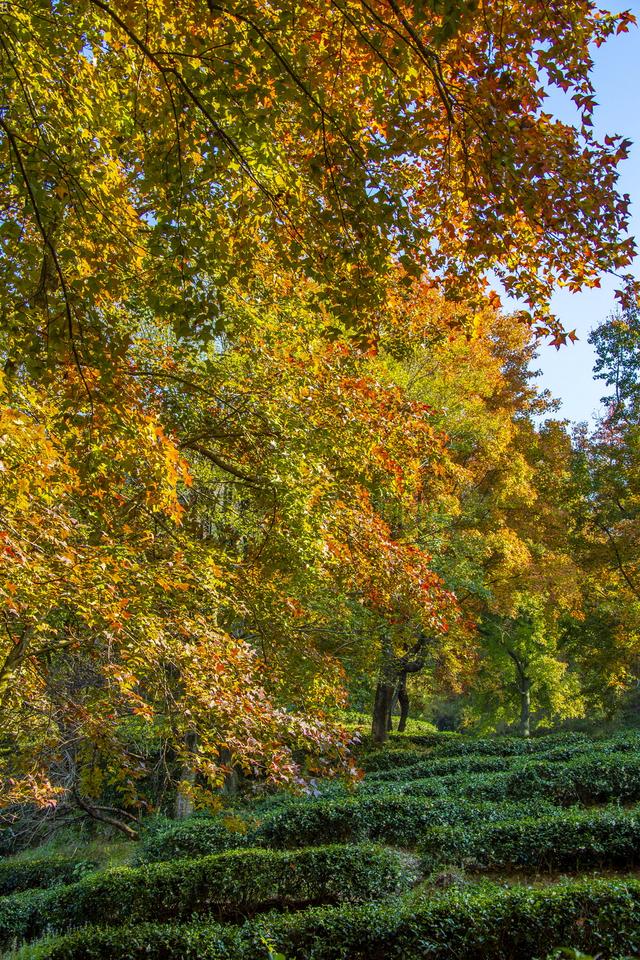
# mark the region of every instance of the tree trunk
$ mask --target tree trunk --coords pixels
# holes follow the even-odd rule
[[[398,688],[398,700],[400,708],[400,714],[398,726],[398,732],[404,732],[406,728],[406,724],[409,712],[409,698],[407,690],[407,674],[403,673],[400,680]]]
[[[379,745],[385,742],[392,727],[391,713],[396,697],[400,698],[400,689],[404,688],[405,706],[400,703],[400,721],[403,725],[399,730],[405,729],[408,710],[408,697],[406,693],[406,678],[408,673],[418,673],[423,667],[426,661],[420,656],[429,638],[421,633],[414,647],[406,654],[399,658],[394,657],[391,648],[387,647],[385,651],[386,658],[383,662],[375,696],[372,721],[372,737],[375,744]],[[418,659],[409,660],[410,656]]]
[[[238,794],[240,786],[240,779],[238,771],[231,763],[232,757],[231,752],[226,748],[220,750],[220,762],[230,767],[225,775],[224,782],[222,788],[222,793],[226,795],[233,796]]]
[[[25,630],[21,637],[13,640],[13,644],[0,667],[0,711],[4,709],[5,703],[8,699],[13,684],[17,683],[17,678],[27,653],[29,638],[29,633]]]
[[[395,709],[398,702],[398,690],[395,686],[389,710],[387,721],[387,731],[392,733],[393,729],[393,714]]]
[[[192,814],[194,808],[192,799],[188,792],[183,792],[179,785],[176,793],[175,808],[174,812],[177,819],[184,819]],[[180,782],[185,783],[191,786],[195,783],[196,775],[195,769],[187,761],[183,764],[180,775]],[[197,741],[197,736],[194,731],[190,731],[184,737],[185,746],[189,752],[194,751]]]
[[[394,684],[390,683],[388,679],[384,678],[379,681],[377,686],[373,710],[372,725],[372,737],[375,744],[383,744],[388,738],[391,709],[394,693]]]
[[[512,660],[516,670],[516,679],[515,683],[520,699],[520,718],[518,726],[519,735],[526,738],[530,736],[531,692],[531,680],[527,675],[526,671],[528,666],[510,647],[505,644],[505,648],[507,653]]]
[[[531,680],[527,677],[522,676],[520,679],[520,711],[519,734],[527,739],[530,735],[530,700]]]

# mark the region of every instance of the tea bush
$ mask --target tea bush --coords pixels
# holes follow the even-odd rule
[[[94,875],[74,884],[40,891],[29,891],[0,899],[0,944],[32,939],[52,930],[56,932],[88,924],[121,924],[134,921],[184,919],[199,914],[234,920],[271,907],[378,899],[407,886],[411,879],[402,868],[397,856],[390,851],[369,846],[334,845],[290,852],[259,850],[237,851],[195,860],[180,860],[132,868],[117,868]]]
[[[603,810],[559,811],[552,816],[532,817],[493,823],[478,822],[450,827],[435,827],[427,836],[422,846],[426,867],[431,868],[438,864],[465,864],[475,867],[489,867],[524,868],[540,870],[571,870],[601,866],[616,867],[640,864],[640,812],[629,812],[617,807]]]
[[[282,916],[268,915],[236,928],[216,924],[152,925],[106,930],[85,930],[21,952],[18,960],[151,960],[268,960],[280,955],[289,960],[447,960],[513,960],[517,958],[546,957],[561,943],[569,943],[579,950],[610,958],[637,952],[640,923],[640,882],[598,880],[560,884],[554,887],[510,889],[489,885],[478,891],[447,894],[416,904],[396,901],[311,909]]]

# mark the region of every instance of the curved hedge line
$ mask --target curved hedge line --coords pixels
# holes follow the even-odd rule
[[[435,798],[400,794],[363,793],[359,791],[355,795],[344,798],[289,804],[271,811],[260,820],[247,824],[247,833],[234,833],[221,837],[223,822],[196,817],[172,825],[163,831],[158,829],[144,845],[138,862],[160,862],[191,857],[202,857],[220,852],[220,846],[231,838],[237,849],[248,846],[282,849],[337,843],[381,842],[402,847],[415,848],[429,829],[437,826],[472,822],[478,819],[490,821],[522,818],[536,812],[542,815],[553,813],[557,808],[549,801],[542,798],[526,801],[472,801],[461,798]]]
[[[582,744],[572,745],[556,745],[543,751],[521,754],[497,755],[473,753],[441,757],[414,751],[390,751],[386,754],[380,754],[373,766],[367,766],[369,781],[401,781],[421,778],[446,776],[450,774],[469,772],[513,772],[532,762],[564,763],[591,759],[595,762],[602,762],[613,756],[640,751],[640,739],[627,737],[614,739],[586,747]]]
[[[640,756],[632,754],[583,754],[565,763],[531,759],[506,772],[482,773],[461,773],[444,776],[412,779],[412,768],[398,769],[393,784],[394,792],[410,793],[414,796],[433,797],[463,797],[468,799],[500,801],[541,797],[562,805],[616,801],[627,802],[640,801]],[[390,778],[382,781],[376,779],[363,783],[358,792],[372,794],[391,790]]]
[[[630,813],[618,808],[594,811],[563,811],[555,815],[476,825],[435,827],[426,838],[421,848],[427,868],[445,864],[465,864],[475,867],[533,868],[546,871],[603,866],[627,866],[640,864],[640,813]]]
[[[605,742],[596,740],[583,733],[575,732],[551,733],[527,739],[514,736],[497,736],[475,737],[470,735],[449,733],[420,735],[397,735],[388,741],[393,748],[406,745],[408,750],[416,746],[429,749],[429,756],[455,756],[473,753],[498,756],[531,755],[545,751],[554,746],[564,746],[589,745]],[[637,746],[638,736],[632,731],[606,738],[609,741],[635,738]]]
[[[67,886],[40,891],[29,891],[0,899],[0,943],[6,946],[15,941],[34,939],[52,930],[58,932],[89,924],[118,924],[151,920],[185,919],[199,914],[225,919],[236,919],[276,906],[280,907],[367,900],[393,894],[409,884],[409,880],[396,855],[389,851],[368,846],[326,846],[291,852],[256,850],[237,851],[200,859],[112,869]]]
[[[278,848],[312,845],[316,843],[371,840],[409,848],[415,847],[429,830],[436,826],[469,823],[479,820],[492,821],[529,816],[534,809],[545,815],[556,809],[548,801],[495,803],[482,801],[475,803],[458,799],[444,799],[436,801],[430,798],[390,795],[357,796],[344,800],[318,801],[305,807],[285,809],[271,815],[256,829],[254,836],[266,845]]]
[[[420,905],[392,903],[313,909],[280,917],[269,915],[238,928],[222,927],[216,924],[171,926],[147,925],[116,930],[87,930],[20,952],[20,960],[143,960],[266,960],[277,951],[290,960],[417,960],[504,960],[547,956],[559,944],[568,944],[590,953],[608,957],[637,952],[640,923],[640,883],[636,881],[596,881],[568,883],[542,889],[485,887],[481,892],[448,894]]]
[[[90,861],[58,856],[16,862],[11,860],[0,862],[0,896],[6,895],[34,888],[47,888],[57,884],[69,883],[78,880],[96,868],[97,863]]]
[[[514,757],[493,757],[482,754],[457,757],[438,757],[431,759],[423,755],[407,764],[395,764],[375,770],[367,774],[367,779],[371,782],[379,783],[384,781],[409,780],[427,777],[442,777],[452,773],[489,773],[504,772],[510,768],[509,761],[513,762]],[[413,751],[408,755],[414,757]],[[516,757],[517,762],[522,759]]]
[[[640,801],[640,755],[608,755],[586,755],[564,764],[557,764],[540,762],[527,765],[508,775],[506,795],[511,798],[526,798],[532,795],[541,795],[563,804],[620,801]]]

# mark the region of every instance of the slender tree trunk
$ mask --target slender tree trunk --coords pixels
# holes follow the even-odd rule
[[[175,808],[174,812],[177,819],[184,819],[192,814],[194,808],[192,799],[188,792],[183,791],[178,785],[175,803]],[[180,775],[180,781],[191,786],[195,783],[196,775],[195,769],[187,761],[183,764]],[[194,751],[197,741],[197,734],[193,731],[189,731],[185,736],[185,746],[189,752]]]
[[[393,714],[396,707],[398,703],[398,689],[397,685],[394,689],[393,695],[391,701],[387,722],[387,728],[388,732],[393,732]]]
[[[531,680],[526,674],[527,664],[521,660],[517,654],[505,644],[505,648],[507,653],[512,660],[516,670],[516,685],[520,699],[520,718],[518,726],[519,735],[526,738],[530,737],[531,693]]]
[[[406,692],[406,678],[408,673],[417,673],[424,667],[425,661],[421,655],[428,641],[424,633],[420,635],[414,647],[401,658],[394,657],[391,649],[387,648],[381,669],[374,702],[372,722],[372,734],[373,742],[379,745],[385,742],[392,727],[391,714],[396,696],[400,703],[400,731],[405,728],[408,711],[408,696]],[[404,707],[400,698],[402,689],[405,700]],[[410,656],[417,659],[410,660]]]
[[[394,693],[394,684],[389,682],[388,678],[382,678],[377,685],[373,710],[372,725],[372,735],[374,743],[381,744],[385,742],[388,738],[391,709]]]
[[[222,789],[222,793],[227,795],[234,796],[238,794],[240,785],[240,779],[238,771],[235,767],[231,766],[231,762],[232,756],[230,751],[226,747],[220,751],[220,758],[221,762],[230,766],[230,770],[226,773]]]
[[[531,680],[525,676],[520,676],[520,711],[519,734],[527,739],[530,735],[530,700]]]
[[[404,732],[406,728],[406,724],[409,712],[409,696],[407,690],[407,676],[406,672],[403,672],[398,687],[398,700],[400,708],[400,715],[398,725],[398,732]]]
[[[8,700],[12,685],[17,682],[17,678],[27,653],[29,640],[29,633],[25,630],[21,637],[14,639],[14,644],[9,651],[0,667],[0,711],[4,708],[6,700]]]

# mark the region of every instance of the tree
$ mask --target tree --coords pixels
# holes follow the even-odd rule
[[[316,756],[325,770],[348,769],[347,736],[319,714],[294,712],[265,690],[266,671],[254,648],[214,620],[224,583],[211,555],[184,529],[182,500],[192,480],[185,461],[147,405],[134,377],[120,383],[120,405],[94,403],[91,419],[76,409],[83,385],[73,365],[62,379],[50,382],[46,398],[21,375],[4,380],[0,425],[3,482],[1,499],[3,568],[0,590],[3,631],[0,647],[3,800],[30,799],[64,808],[77,803],[83,810],[133,833],[126,819],[154,800],[147,792],[148,780],[166,768],[169,780],[164,789],[175,785],[181,768],[195,771],[190,793],[202,799],[219,789],[231,764],[273,782],[298,782],[307,774],[293,752]],[[121,807],[105,809],[101,797],[106,785]],[[85,430],[91,430],[91,445],[86,446]],[[138,434],[144,416],[148,430]]]
[[[546,308],[556,280],[574,289],[596,284],[603,269],[624,270],[633,256],[633,242],[625,237],[629,199],[616,194],[616,169],[630,146],[621,136],[597,142],[590,127],[594,99],[589,49],[635,22],[630,11],[612,14],[589,3],[564,0],[553,8],[514,0],[495,11],[458,1],[443,7],[386,0],[339,0],[329,5],[286,3],[273,10],[248,0],[231,7],[201,0],[179,3],[106,0],[40,0],[28,6],[12,4],[2,11],[3,114],[0,127],[3,322],[14,334],[11,356],[28,360],[34,372],[63,355],[82,365],[117,363],[147,317],[185,336],[210,340],[226,327],[235,296],[259,304],[290,278],[306,278],[328,329],[358,329],[376,337],[384,326],[388,287],[398,267],[442,289],[449,300],[461,304],[468,328],[484,296],[487,270],[494,270],[508,291],[527,300],[529,319],[550,330]],[[547,84],[571,94],[582,118],[579,127],[559,122],[543,110]]]
[[[519,736],[530,737],[532,714],[545,712],[548,718],[560,719],[581,716],[584,708],[578,675],[570,670],[562,645],[562,634],[558,620],[545,611],[544,598],[521,595],[512,617],[487,616],[480,627],[483,638],[483,654],[480,673],[475,692],[475,715],[481,717],[483,722],[500,720],[509,723],[516,720]]]
[[[180,786],[182,795],[204,801],[234,768],[270,782],[303,783],[310,775],[354,769],[346,750],[348,737],[331,718],[342,699],[343,667],[330,628],[336,613],[354,603],[373,621],[388,623],[400,617],[443,629],[456,604],[431,569],[428,555],[392,532],[375,498],[397,508],[414,502],[430,463],[442,457],[443,439],[431,423],[431,411],[375,376],[375,360],[352,341],[329,343],[317,335],[317,320],[297,304],[296,328],[289,330],[291,305],[229,346],[219,344],[208,353],[159,337],[152,327],[136,343],[127,374],[118,381],[118,404],[102,401],[102,373],[91,380],[92,412],[76,367],[49,384],[50,412],[45,431],[57,455],[80,471],[65,503],[75,542],[94,559],[92,591],[65,576],[63,599],[44,589],[49,608],[45,642],[29,649],[22,667],[39,680],[38,710],[54,718],[46,748],[32,734],[34,704],[12,685],[13,730],[23,727],[37,752],[20,751],[18,764],[8,757],[6,773],[19,793],[36,778],[52,780],[52,790],[95,809],[102,782],[108,781],[130,809],[145,801],[145,785],[157,767],[166,772],[164,791]],[[36,423],[43,398],[23,367],[12,375],[13,403],[20,409],[30,395]],[[3,591],[18,627],[40,615],[34,600],[17,603],[9,580]],[[59,656],[58,632],[71,632],[75,642]],[[43,578],[40,569],[29,563],[24,571],[30,585]],[[147,448],[135,441],[141,417],[145,417]],[[85,431],[100,425],[87,450]],[[31,518],[37,501],[35,492],[25,505]],[[18,463],[29,470],[23,443]],[[21,514],[14,524],[22,530],[28,519]],[[370,640],[358,656],[371,654]]]
[[[439,476],[430,476],[415,513],[403,520],[408,535],[431,555],[434,568],[458,600],[463,614],[451,627],[444,659],[425,663],[424,678],[414,673],[409,679],[415,689],[427,688],[430,696],[459,696],[463,689],[475,699],[486,683],[482,676],[485,660],[493,682],[493,699],[501,703],[506,687],[512,683],[513,658],[489,655],[482,630],[478,636],[474,624],[482,626],[487,618],[503,620],[507,634],[519,619],[518,609],[523,596],[544,599],[546,622],[557,643],[557,666],[546,675],[558,677],[558,706],[567,657],[558,618],[568,621],[582,616],[584,577],[576,543],[576,493],[574,483],[574,451],[565,424],[550,419],[538,427],[536,418],[553,412],[554,402],[534,384],[532,368],[537,344],[524,326],[514,326],[508,317],[488,308],[478,319],[479,337],[439,336],[433,314],[423,301],[412,315],[416,338],[385,358],[389,375],[411,395],[434,408],[434,423],[448,433],[447,456],[439,465]],[[487,719],[496,716],[487,698],[481,698]]]
[[[611,714],[619,703],[621,694],[637,682],[640,629],[640,477],[638,473],[640,426],[639,384],[640,380],[640,332],[637,304],[630,302],[625,310],[611,316],[594,330],[590,339],[596,350],[595,374],[611,391],[603,400],[605,412],[591,433],[585,426],[576,431],[573,475],[575,508],[576,550],[585,573],[585,620],[578,637],[573,638],[574,654],[583,671],[590,700]]]
[[[204,800],[236,768],[269,781],[299,784],[318,772],[351,770],[346,735],[334,723],[347,669],[384,673],[395,662],[398,694],[426,636],[431,668],[454,675],[471,661],[453,590],[496,565],[503,583],[529,545],[504,521],[512,494],[533,498],[534,474],[518,444],[516,383],[486,358],[529,327],[565,338],[545,310],[556,279],[576,288],[596,283],[601,269],[625,270],[634,250],[626,231],[628,202],[616,192],[616,170],[629,145],[617,136],[600,145],[593,136],[589,46],[629,27],[634,17],[564,0],[553,10],[514,2],[495,13],[458,2],[441,9],[386,0],[264,6],[107,0],[38,1],[1,10],[2,108],[0,119],[0,270],[8,484],[3,507],[11,565],[3,589],[6,736],[19,745],[4,761],[11,796],[72,796],[98,813],[105,782],[128,811],[140,809],[149,779]],[[460,329],[510,399],[481,421],[482,441],[465,454],[448,422],[410,382],[402,363],[421,350],[422,360],[451,334],[462,351]],[[582,115],[579,128],[557,122],[542,110],[545,82],[570,91]],[[530,307],[518,318],[496,320],[497,297],[485,293],[490,269]],[[478,520],[497,460],[503,473],[487,524]],[[449,520],[468,496],[477,515],[452,534]],[[490,433],[500,422],[500,455],[492,460]],[[55,510],[43,489],[47,475],[57,496]]]

